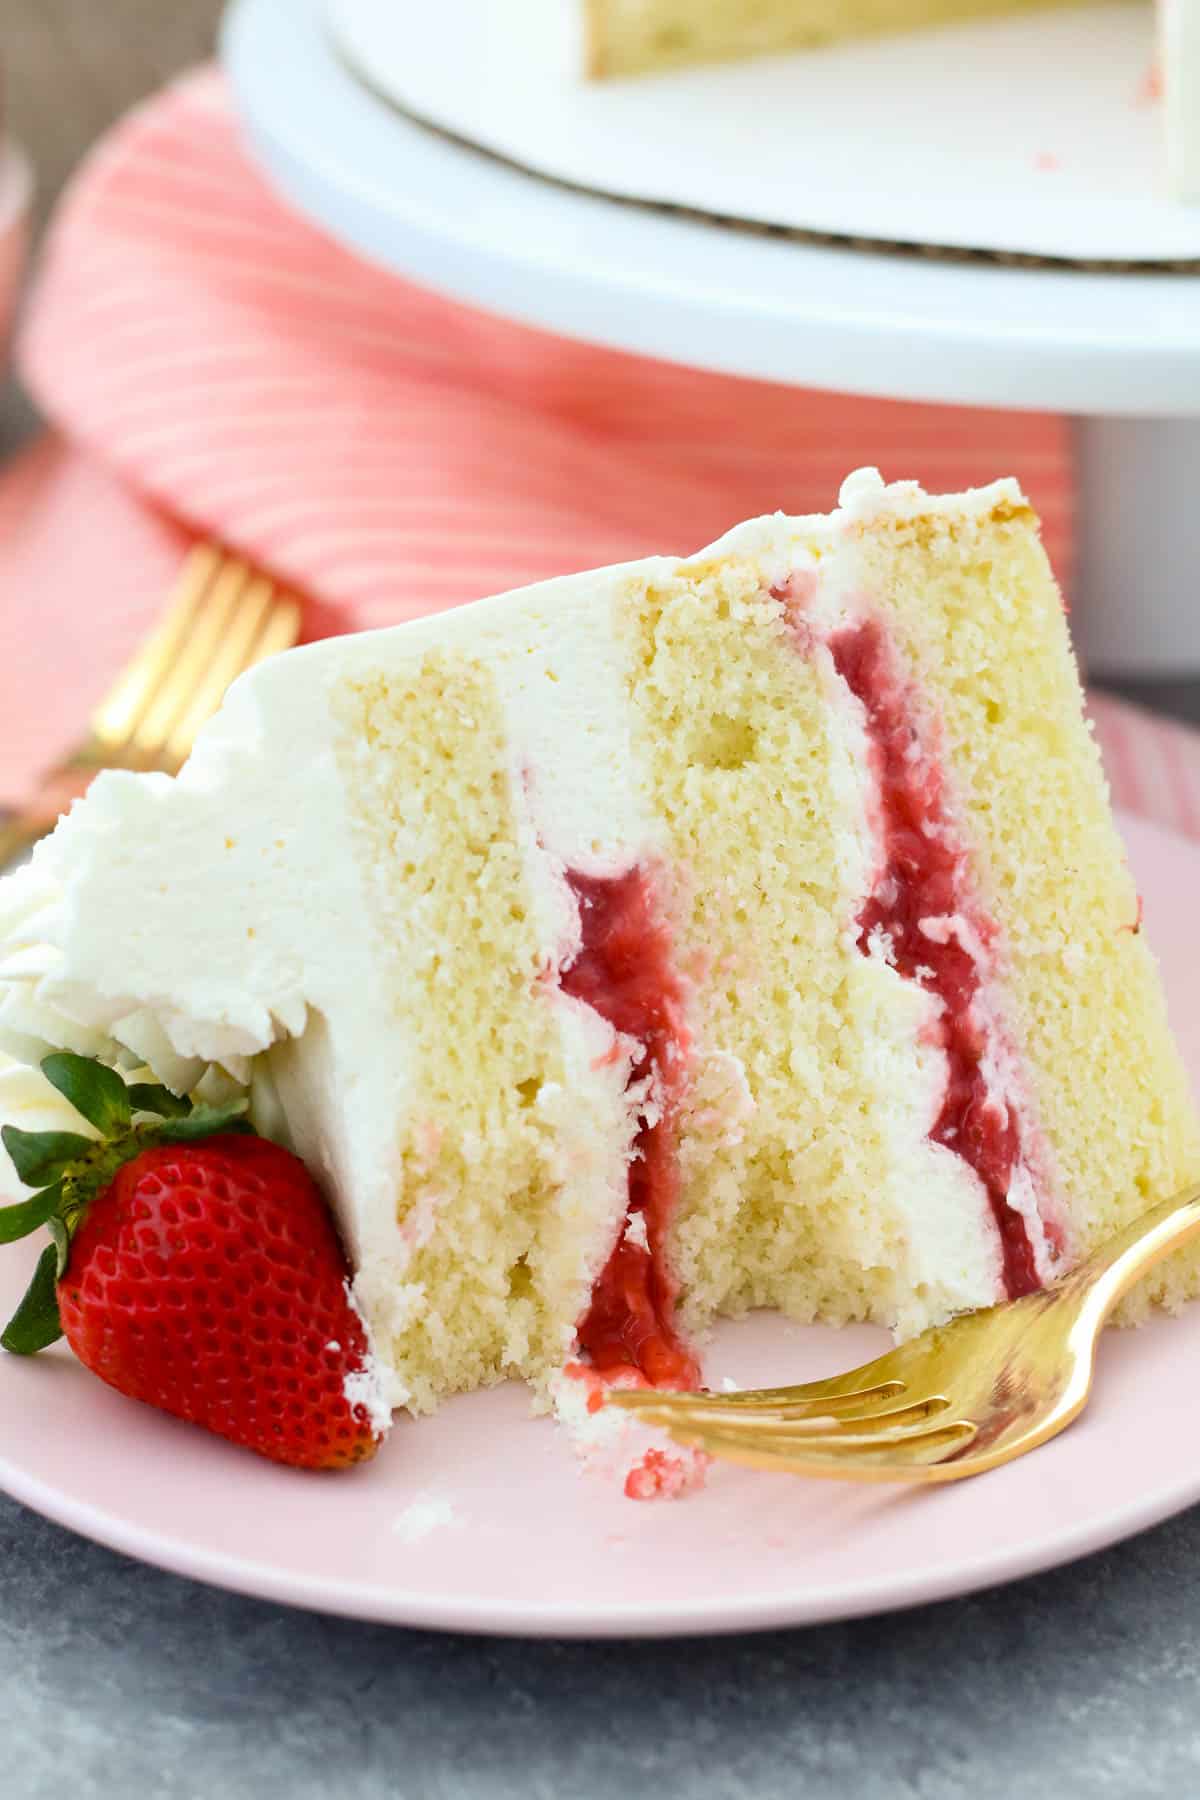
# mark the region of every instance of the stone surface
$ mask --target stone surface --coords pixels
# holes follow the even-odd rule
[[[203,1588],[103,1551],[0,1499],[0,1717],[4,1722],[6,1800],[97,1800],[145,1794],[160,1800],[284,1800],[624,1800],[657,1792],[700,1800],[856,1797],[868,1800],[1008,1800],[1025,1795],[1065,1800],[1129,1800],[1200,1792],[1200,1508],[1104,1555],[1003,1590],[906,1614],[760,1638],[603,1645],[476,1640],[327,1620]]]

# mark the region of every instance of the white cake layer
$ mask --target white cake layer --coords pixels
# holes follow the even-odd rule
[[[0,1047],[25,1064],[63,1045],[149,1066],[175,1089],[190,1088],[210,1062],[255,1081],[256,1119],[303,1154],[334,1200],[357,1273],[356,1292],[381,1342],[414,1245],[438,1229],[435,1215],[396,1219],[397,1132],[421,1117],[414,1048],[387,1002],[389,979],[436,951],[440,921],[421,918],[387,939],[373,929],[346,799],[346,745],[330,701],[340,684],[413,667],[428,651],[459,652],[492,672],[503,709],[523,862],[547,970],[569,961],[579,922],[562,869],[616,872],[664,854],[664,830],[645,810],[624,684],[619,602],[630,581],[670,581],[682,565],[660,558],[547,583],[388,631],[325,641],[259,666],[236,684],[179,778],[105,773],[23,870],[0,883]],[[844,825],[847,978],[872,992],[880,1091],[889,1096],[881,1122],[896,1166],[894,1202],[906,1216],[910,1246],[908,1327],[999,1296],[998,1244],[982,1186],[959,1158],[928,1140],[946,1082],[944,1056],[926,1042],[935,1000],[880,959],[858,954],[853,920],[878,858],[862,712],[831,671],[829,719]],[[631,1124],[624,1084],[628,1061],[612,1058],[612,1030],[588,1008],[549,990],[566,1074],[563,1092],[541,1094],[560,1139],[565,1203],[609,1245],[622,1219]],[[852,524],[880,513],[981,512],[1021,498],[1014,484],[932,501],[911,483],[888,489],[869,471],[846,482],[842,509],[826,519],[764,518],[739,527],[691,564],[724,555],[754,558],[766,586],[799,570],[818,573],[813,619],[829,630],[863,604]],[[408,857],[437,856],[436,842],[402,846]],[[406,1399],[403,1370],[393,1370],[392,1399]]]

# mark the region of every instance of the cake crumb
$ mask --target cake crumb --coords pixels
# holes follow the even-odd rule
[[[1145,106],[1160,102],[1163,98],[1164,90],[1161,67],[1156,61],[1143,74],[1135,92],[1134,105]]]
[[[423,1540],[437,1530],[461,1524],[452,1503],[442,1496],[426,1494],[421,1495],[399,1514],[393,1522],[393,1529],[404,1543],[415,1543]]]
[[[658,1448],[651,1448],[628,1473],[623,1490],[626,1497],[633,1500],[678,1499],[703,1486],[705,1473],[710,1459],[701,1452],[693,1451],[674,1456]]]

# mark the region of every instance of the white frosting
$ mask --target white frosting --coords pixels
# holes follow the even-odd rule
[[[940,1111],[947,1078],[946,1054],[933,1046],[942,1002],[894,969],[889,935],[880,927],[872,937],[866,962],[872,983],[895,991],[884,1007],[871,1052],[879,1061],[879,1079],[890,1098],[882,1119],[895,1161],[909,1172],[894,1188],[907,1215],[912,1303],[900,1326],[920,1327],[925,1313],[941,1314],[994,1301],[1001,1278],[1001,1255],[986,1189],[960,1156],[928,1138]],[[957,941],[982,973],[982,984],[974,1003],[985,1046],[981,1066],[989,1106],[1024,1120],[1027,1131],[1006,1198],[1025,1221],[1037,1273],[1044,1283],[1055,1279],[1062,1269],[1039,1210],[1039,1187],[1029,1161],[1030,1098],[1011,1048],[997,993],[992,957],[975,924],[962,912],[920,919],[918,929],[934,945]],[[828,729],[841,741],[856,778],[863,806],[860,843],[868,844],[880,821],[870,818],[872,783],[862,710],[835,675],[831,684]],[[820,581],[809,610],[815,626],[828,635],[861,615],[861,590],[855,579],[853,555],[836,555],[821,564]],[[842,508],[858,518],[901,513],[920,504],[921,490],[910,482],[885,489],[876,470],[864,470],[849,478],[842,488]],[[1007,480],[969,496],[975,507],[1023,501],[1016,483]],[[898,988],[906,988],[915,1012],[905,1026]],[[858,887],[865,897],[874,883],[864,873]],[[915,740],[910,755],[919,759],[923,749]],[[883,1073],[891,1059],[895,1074]]]
[[[358,1304],[352,1284],[347,1281],[345,1288],[347,1302],[359,1317],[367,1339],[367,1353],[360,1368],[348,1372],[343,1381],[343,1391],[350,1408],[362,1407],[373,1434],[379,1437],[386,1436],[391,1425],[392,1407],[390,1402],[391,1376],[375,1351],[372,1325]]]
[[[1039,1168],[1042,1182],[1035,1180],[1029,1138],[1030,1098],[997,1005],[994,988],[985,983],[975,1001],[975,1017],[982,1023],[985,1047],[980,1066],[986,1089],[985,1106],[997,1111],[1003,1118],[1015,1117],[1023,1128],[1020,1134],[1020,1149],[1005,1198],[1009,1206],[1022,1216],[1039,1280],[1047,1285],[1063,1272],[1060,1256],[1050,1240],[1039,1204],[1039,1186],[1045,1190],[1045,1168]],[[1048,1162],[1048,1150],[1039,1143],[1042,1163]],[[986,970],[989,960],[985,957],[980,965]]]
[[[867,522],[880,517],[901,519],[919,516],[984,516],[1002,504],[1017,506],[1026,504],[1019,485],[1014,478],[1001,479],[984,487],[949,496],[928,496],[916,481],[903,481],[886,484],[877,468],[862,468],[851,473],[842,484],[839,496],[839,513],[833,515],[835,521]]]
[[[994,1302],[1001,1278],[1000,1251],[985,1189],[961,1158],[928,1138],[940,1112],[947,1079],[947,1057],[934,1043],[941,1002],[894,968],[887,932],[878,932],[866,957],[857,951],[857,903],[844,921],[849,973],[859,1010],[873,1024],[864,1037],[864,1056],[878,1094],[884,1097],[873,1115],[897,1173],[888,1198],[903,1217],[909,1260],[900,1289],[912,1293],[898,1320],[903,1332],[922,1328],[929,1318]],[[864,588],[854,540],[842,531],[814,568],[817,578],[804,613],[818,639],[810,652],[820,658],[827,700],[826,729],[834,757],[834,780],[845,820],[837,845],[845,891],[866,899],[884,862],[876,780],[863,707],[836,673],[830,651],[819,642],[862,619]],[[859,523],[884,513],[900,517],[930,510],[931,503],[915,482],[885,486],[877,470],[859,470],[842,485],[838,523]],[[934,506],[984,512],[1001,502],[1022,502],[1018,484],[1005,481]]]
[[[700,564],[723,554],[759,558],[767,580],[781,580],[796,567],[812,567],[810,545],[821,550],[820,567],[827,572],[838,561],[835,577],[846,588],[857,567],[850,538],[854,528],[881,517],[903,520],[929,516],[934,518],[985,517],[999,506],[1022,507],[1028,504],[1019,483],[1011,477],[953,495],[928,495],[916,481],[885,482],[877,468],[855,470],[841,485],[838,508],[828,514],[793,516],[777,512],[740,524],[686,561]],[[672,572],[680,565],[658,558],[546,586],[558,588],[580,579],[596,581],[602,575],[623,576],[631,572]]]

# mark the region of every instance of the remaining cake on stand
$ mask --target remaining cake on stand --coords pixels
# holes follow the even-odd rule
[[[589,75],[608,78],[664,70],[699,62],[813,48],[857,36],[901,32],[993,15],[1038,11],[1053,6],[1081,4],[1083,0],[583,0]],[[1158,0],[1160,72],[1155,85],[1162,90],[1168,178],[1173,191],[1184,199],[1200,199],[1200,0]]]
[[[322,642],[267,662],[237,682],[179,779],[108,772],[0,892],[0,1043],[23,1066],[0,1084],[0,1113],[18,1120],[48,1046],[146,1065],[176,1090],[192,1089],[213,1066],[250,1087],[256,1124],[300,1152],[337,1210],[392,1404],[426,1412],[447,1395],[515,1374],[571,1406],[605,1380],[697,1383],[713,1317],[771,1305],[800,1320],[876,1320],[903,1332],[1046,1284],[1122,1221],[1200,1172],[1197,1126],[1083,709],[1061,604],[1029,508],[1013,482],[946,499],[864,472],[849,480],[831,517],[757,519],[685,561],[662,558],[560,580],[390,630]],[[1168,1264],[1131,1306],[1181,1301],[1196,1285],[1196,1259]]]
[[[633,74],[713,60],[815,47],[853,37],[907,31],[990,15],[1041,10],[1054,5],[1084,4],[1086,0],[585,0],[589,73],[599,77]]]

